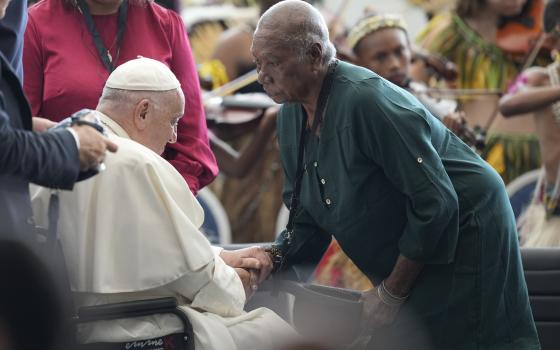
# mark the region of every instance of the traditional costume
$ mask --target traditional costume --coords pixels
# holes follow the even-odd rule
[[[175,168],[153,151],[132,140],[124,129],[107,115],[96,112],[110,136],[119,148],[117,153],[106,155],[106,170],[95,177],[76,186],[73,192],[59,192],[60,208],[59,235],[68,268],[70,283],[78,306],[102,304],[167,296],[175,297],[193,325],[196,349],[266,349],[294,334],[289,325],[271,311],[263,308],[248,313],[244,311],[245,292],[237,273],[219,257],[220,249],[212,247],[199,229],[204,219],[203,210]],[[172,315],[159,315],[130,319],[98,322],[80,328],[78,337],[81,342],[123,341],[153,338],[181,330],[181,323]],[[110,76],[106,87],[128,90],[170,90],[180,86],[165,66],[156,71],[153,64],[147,65],[141,62],[127,72],[133,62],[151,60],[143,58],[124,63]],[[32,199],[39,226],[48,226],[47,214],[51,190],[36,187]]]
[[[282,267],[303,263],[316,263],[330,243],[332,234],[355,264],[376,284],[390,275],[400,254],[424,265],[394,325],[386,329],[414,348],[416,338],[400,315],[413,313],[427,330],[435,349],[538,349],[539,345],[523,274],[514,217],[503,182],[494,170],[425,109],[413,96],[366,69],[340,62],[326,81],[332,81],[319,136],[309,130],[305,133],[304,109],[297,103],[285,103],[279,112],[278,133],[281,158],[286,176],[284,200],[288,204],[294,191],[296,178],[301,178],[297,210],[293,219],[293,232],[284,231],[272,251]],[[300,143],[303,134],[307,141]]]
[[[546,170],[550,171],[553,169],[546,169],[544,166],[540,173],[539,179],[531,203],[521,216],[518,223],[523,246],[528,247],[560,247],[560,168],[556,174],[556,181],[553,183],[547,183],[546,178]],[[556,102],[550,106],[554,120],[554,126],[547,131],[560,137],[560,102]],[[560,67],[560,62],[555,62],[547,67],[550,84],[552,86],[560,86],[560,77],[558,71]],[[553,130],[555,125],[556,131]]]
[[[497,46],[486,41],[475,31],[457,14],[447,12],[434,17],[420,34],[417,40],[420,46],[432,53],[439,54],[456,64],[459,70],[458,87],[469,89],[499,89],[506,91],[507,87],[520,71],[522,64],[523,56],[508,54]],[[487,138],[485,150],[483,156],[500,174],[506,183],[526,172],[540,166],[540,156],[538,140],[535,135],[518,135],[499,133],[490,133]]]

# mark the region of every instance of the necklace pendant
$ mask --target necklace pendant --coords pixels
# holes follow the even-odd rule
[[[113,59],[111,54],[109,50],[107,50],[107,55],[109,59],[110,63],[111,61],[111,64]]]

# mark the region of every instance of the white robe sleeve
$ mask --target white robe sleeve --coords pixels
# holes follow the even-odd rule
[[[204,218],[203,210],[190,191],[182,176],[165,160],[146,148],[132,141],[120,138],[113,138],[120,148],[116,154],[108,154],[106,160],[107,169],[95,177],[76,185],[73,192],[60,192],[60,209],[59,232],[69,272],[70,281],[73,291],[87,293],[126,293],[144,291],[160,287],[172,286],[175,292],[190,300],[194,307],[223,315],[240,314],[246,298],[241,282],[234,269],[227,266],[219,256],[220,249],[212,248],[208,240],[199,230]],[[50,190],[41,189],[33,194],[34,210],[46,211]]]
[[[197,271],[196,274],[188,274],[173,282],[167,286],[172,291],[185,297],[191,301],[191,307],[216,314],[225,317],[240,316],[243,312],[243,308],[246,301],[245,292],[241,281],[234,269],[226,265],[224,261],[219,257],[219,251],[215,250],[215,256],[214,263],[208,265],[201,271]]]

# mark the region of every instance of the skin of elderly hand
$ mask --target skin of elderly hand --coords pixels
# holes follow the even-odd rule
[[[53,127],[57,124],[56,123],[52,121],[45,118],[37,117],[33,117],[32,120],[32,130],[39,133],[44,132]]]
[[[455,134],[459,134],[462,130],[462,129],[466,122],[465,120],[465,116],[464,112],[460,111],[462,112],[454,112],[447,115],[443,118],[443,124]]]
[[[224,250],[219,254],[226,264],[234,268],[240,268],[258,271],[257,283],[259,284],[266,279],[272,270],[273,266],[269,255],[261,246],[254,246],[252,247],[230,251]]]
[[[81,171],[90,169],[102,163],[105,158],[106,151],[115,152],[117,151],[118,146],[98,131],[91,127],[86,125],[72,127],[78,135],[80,143],[79,155],[80,163],[80,167]]]
[[[363,334],[371,334],[371,331],[377,328],[391,325],[395,320],[400,308],[400,305],[386,305],[379,297],[377,288],[373,288],[362,293],[361,301],[363,302],[362,324]]]
[[[247,301],[253,296],[257,289],[257,285],[258,273],[254,270],[249,270],[241,268],[235,268],[235,270],[239,276],[243,285],[245,292]]]

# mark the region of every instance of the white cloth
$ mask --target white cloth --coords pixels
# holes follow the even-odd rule
[[[76,306],[93,305],[166,296],[175,296],[192,323],[195,334],[196,349],[265,349],[274,345],[276,341],[295,334],[289,325],[268,309],[261,309],[246,313],[243,309],[246,294],[235,270],[225,264],[219,256],[221,250],[213,247],[198,229],[203,221],[203,211],[182,177],[168,162],[147,148],[129,139],[127,133],[115,122],[99,112],[101,121],[107,126],[110,137],[120,148],[116,154],[107,153],[105,171],[92,178],[77,184],[72,192],[60,191],[60,208],[59,233],[69,272],[71,287],[76,294]],[[84,342],[101,341],[124,341],[158,337],[181,329],[181,323],[172,315],[159,315],[130,320],[104,321],[80,328],[79,339]],[[47,214],[51,190],[35,186],[32,190],[32,201],[37,223],[41,226],[48,227]]]
[[[180,83],[172,71],[163,63],[153,59],[142,57],[136,59],[130,60],[116,68],[107,79],[105,86],[109,88],[127,90],[158,91],[167,91],[179,88]]]
[[[545,206],[541,198],[541,194],[545,187],[545,179],[546,175],[544,167],[542,168],[539,177],[531,203],[523,212],[518,221],[518,229],[521,240],[522,247],[544,248],[547,247],[560,247],[560,216],[552,216],[547,219]]]

